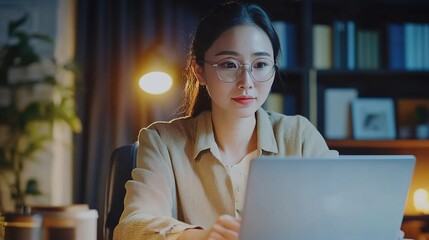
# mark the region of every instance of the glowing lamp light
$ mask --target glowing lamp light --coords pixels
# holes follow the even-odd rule
[[[148,93],[157,95],[160,94],[167,92],[172,86],[173,82],[172,77],[168,74],[164,72],[154,71],[155,72],[150,72],[142,76],[139,81],[139,87],[144,91]]]
[[[414,206],[417,211],[424,214],[429,214],[429,195],[427,190],[422,188],[421,188],[419,189],[418,189],[414,192],[413,197]]]

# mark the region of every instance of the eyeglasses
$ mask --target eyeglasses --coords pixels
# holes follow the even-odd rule
[[[218,78],[224,82],[231,83],[237,81],[239,77],[243,71],[243,67],[247,65],[251,68],[244,70],[248,71],[253,80],[259,82],[263,82],[267,81],[272,78],[275,73],[277,65],[271,59],[265,58],[259,58],[254,60],[251,64],[247,63],[242,64],[237,60],[233,58],[227,58],[223,59],[216,63],[212,63],[208,61],[203,61],[211,66],[216,67]]]

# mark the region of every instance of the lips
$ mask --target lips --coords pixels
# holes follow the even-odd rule
[[[235,97],[231,99],[234,100],[236,102],[240,104],[247,105],[251,103],[256,99],[255,97],[247,96],[238,96],[240,97]]]

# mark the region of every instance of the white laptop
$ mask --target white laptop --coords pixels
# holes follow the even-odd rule
[[[250,165],[240,236],[240,240],[278,240],[282,239],[301,240],[351,240],[356,239],[363,240],[397,240],[399,234],[404,212],[407,195],[412,177],[415,164],[415,157],[410,155],[357,155],[353,156],[341,156],[337,158],[302,158],[280,157],[263,157],[252,161]]]

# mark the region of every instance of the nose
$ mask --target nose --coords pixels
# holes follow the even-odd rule
[[[243,64],[240,69],[240,71],[237,77],[238,77],[237,86],[240,89],[250,89],[254,87],[254,84],[253,79],[251,75],[250,66],[247,65],[249,64]]]

